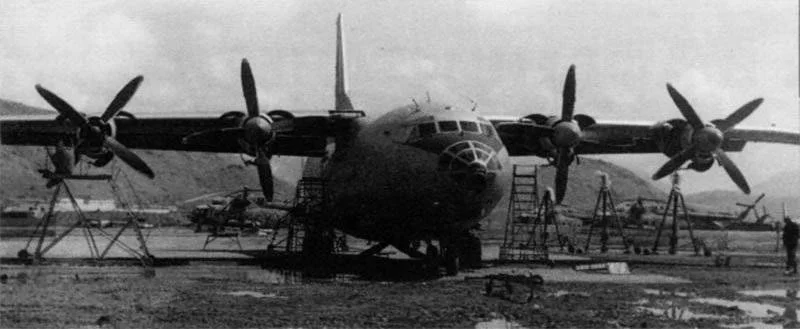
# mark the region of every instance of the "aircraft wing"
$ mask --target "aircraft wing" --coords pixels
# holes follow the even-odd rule
[[[661,153],[656,135],[654,131],[655,122],[599,121],[583,130],[583,139],[576,148],[576,152],[580,154],[609,154],[632,153]],[[539,145],[541,137],[547,137],[548,132],[542,126],[526,122],[520,122],[517,117],[505,116],[486,116],[494,125],[511,156],[543,156],[544,149]],[[725,134],[725,139],[722,145],[722,149],[729,152],[736,152],[741,151],[747,142],[761,142],[800,145],[800,132],[794,131],[777,129],[749,128],[742,127],[729,130]]]
[[[787,144],[800,145],[800,131],[796,131],[779,129],[762,129],[746,127],[741,127],[739,128],[735,128],[725,133],[726,139],[734,139],[746,141]]]
[[[190,144],[184,144],[183,139],[190,134],[213,129],[235,128],[238,124],[232,120],[224,120],[216,116],[189,116],[185,117],[152,117],[136,118],[118,117],[114,119],[117,131],[115,138],[121,143],[129,148],[140,149],[169,150],[225,153],[238,153],[243,151],[237,139],[228,134],[216,139],[206,139]],[[324,156],[329,132],[329,117],[325,115],[310,115],[280,120],[292,120],[292,129],[278,134],[270,146],[271,153],[275,155],[308,156]],[[10,145],[56,145],[58,141],[74,137],[75,130],[56,121],[54,116],[8,116],[0,117],[0,143]]]

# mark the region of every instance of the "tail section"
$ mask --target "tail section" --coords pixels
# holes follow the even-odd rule
[[[342,29],[342,16],[340,12],[337,18],[337,36],[336,59],[335,102],[335,111],[341,111],[354,110],[353,106],[347,93],[345,70],[344,63],[344,43]]]

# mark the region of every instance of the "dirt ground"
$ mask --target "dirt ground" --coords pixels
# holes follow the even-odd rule
[[[730,268],[708,267],[631,266],[631,272],[638,275],[655,274],[686,279],[691,283],[631,283],[561,282],[547,281],[535,289],[529,303],[527,286],[513,284],[511,294],[501,285],[487,295],[485,285],[488,280],[474,277],[404,281],[363,280],[350,276],[321,280],[304,280],[297,273],[252,267],[196,264],[198,265],[156,268],[155,277],[144,277],[142,269],[134,267],[43,266],[36,268],[5,265],[0,270],[9,277],[0,287],[0,326],[4,328],[97,327],[136,328],[233,328],[252,327],[443,328],[710,328],[743,325],[770,328],[797,328],[796,309],[800,308],[795,289],[800,288],[798,277],[785,277],[776,268]],[[744,306],[717,305],[705,303],[699,299],[741,301]],[[780,292],[773,296],[750,296],[740,292],[753,289]],[[752,313],[747,305],[765,305],[766,314]]]
[[[153,233],[148,242],[156,257],[183,257],[194,259],[180,266],[160,266],[149,272],[135,266],[15,265],[8,263],[0,264],[0,328],[252,328],[313,328],[328,327],[361,328],[746,328],[798,328],[797,313],[800,309],[799,278],[783,276],[778,264],[782,256],[772,250],[774,238],[768,234],[730,235],[738,246],[727,250],[749,251],[750,255],[735,258],[730,267],[715,267],[713,258],[676,255],[662,255],[647,259],[647,265],[636,261],[640,256],[622,255],[607,258],[595,257],[595,262],[627,260],[632,274],[620,275],[580,272],[573,269],[576,255],[555,255],[564,261],[553,269],[539,265],[496,265],[487,261],[485,268],[453,277],[434,278],[407,274],[420,272],[420,263],[402,259],[391,259],[363,274],[348,269],[330,279],[304,279],[300,273],[270,266],[242,265],[241,260],[250,257],[239,252],[235,241],[214,242],[211,252],[201,250],[206,237],[187,230],[161,230]],[[81,235],[73,235],[49,254],[53,257],[89,257]],[[487,293],[488,275],[511,274],[524,278],[536,274],[544,277],[544,283],[531,290],[528,286],[497,281]],[[5,239],[0,242],[0,255],[6,259],[25,246],[26,239]],[[241,240],[244,249],[265,250],[264,237],[248,237]],[[497,259],[497,244],[484,245],[484,259]],[[124,236],[134,246],[133,236]]]

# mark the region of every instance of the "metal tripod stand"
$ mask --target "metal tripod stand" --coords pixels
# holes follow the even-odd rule
[[[537,210],[536,220],[537,224],[541,224],[542,228],[541,232],[539,233],[540,237],[540,244],[543,248],[548,249],[547,242],[550,236],[548,229],[548,226],[552,224],[554,227],[558,245],[563,252],[564,246],[561,233],[559,231],[559,225],[555,211],[554,196],[552,189],[548,187],[546,190]],[[535,225],[529,237],[528,245],[531,246],[535,245],[536,229]]]
[[[680,181],[680,177],[677,171],[672,175],[672,186],[664,212],[662,220],[657,231],[656,237],[652,251],[656,255],[661,234],[669,214],[672,213],[672,219],[669,254],[673,255],[677,252],[678,232],[679,228],[678,223],[678,212],[680,207],[683,215],[683,220],[686,222],[695,255],[699,255],[699,249],[694,237],[692,226],[685,203],[684,198],[679,186]]]
[[[598,217],[598,210],[601,210],[600,217],[600,223],[602,230],[600,234],[601,248],[603,254],[609,250],[607,245],[609,237],[608,227],[609,223],[608,212],[610,211],[619,234],[622,239],[625,252],[627,253],[629,248],[629,242],[625,237],[621,222],[616,212],[615,206],[610,191],[610,181],[607,174],[601,173],[601,187],[599,191],[587,239],[586,244],[584,249],[588,252],[594,228],[596,225]]]

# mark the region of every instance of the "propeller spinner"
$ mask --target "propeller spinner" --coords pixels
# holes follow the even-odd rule
[[[712,121],[712,124],[704,123],[689,103],[672,85],[668,83],[667,89],[672,99],[693,130],[689,146],[674,156],[668,161],[653,175],[652,179],[657,180],[678,170],[686,161],[703,155],[715,157],[738,187],[746,194],[750,194],[750,188],[744,176],[739,169],[727,155],[721,147],[724,140],[724,134],[746,118],[764,101],[761,97],[742,106],[724,119]]]
[[[241,65],[241,74],[242,88],[248,114],[227,113],[223,116],[233,116],[242,118],[238,127],[215,129],[195,133],[184,138],[184,144],[202,143],[206,141],[214,141],[223,140],[227,136],[233,135],[238,141],[244,152],[255,157],[254,161],[248,163],[256,166],[263,195],[267,201],[272,201],[274,194],[272,171],[270,162],[271,154],[269,148],[270,143],[274,140],[276,133],[288,131],[292,129],[290,120],[273,121],[269,115],[261,115],[259,108],[256,87],[251,68],[247,59],[243,59]]]
[[[143,76],[137,76],[124,86],[112,101],[102,115],[98,117],[87,117],[82,113],[75,110],[72,106],[55,94],[38,84],[35,87],[38,93],[63,117],[67,119],[67,124],[77,129],[78,140],[76,150],[76,158],[84,150],[91,148],[100,149],[109,151],[134,169],[152,179],[154,174],[150,167],[138,156],[114,138],[115,128],[112,119],[119,115],[124,115],[122,109],[135,93],[143,79]],[[102,160],[94,163],[100,167],[111,160],[111,156],[105,156]]]

